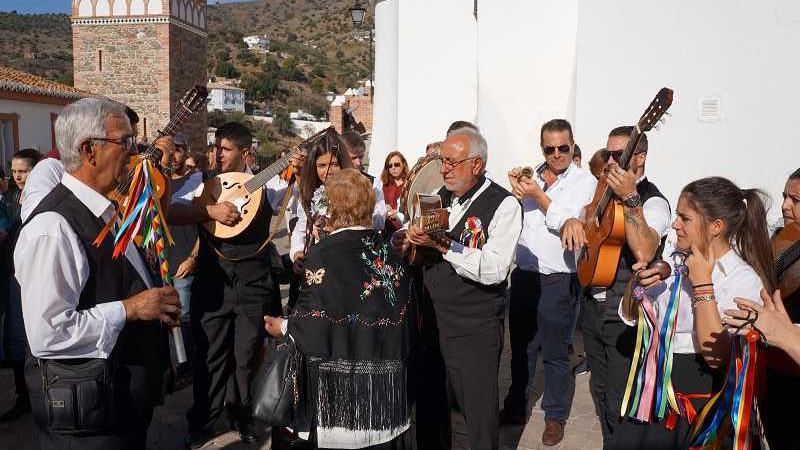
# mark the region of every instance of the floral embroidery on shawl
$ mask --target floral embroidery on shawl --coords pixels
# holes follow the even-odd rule
[[[362,238],[362,242],[366,247],[366,251],[362,251],[361,255],[361,259],[366,265],[369,279],[363,282],[363,289],[360,297],[362,301],[370,297],[374,291],[380,288],[384,289],[386,301],[392,306],[396,306],[397,300],[395,289],[400,286],[400,281],[404,274],[404,270],[402,266],[395,266],[385,263],[388,255],[388,248],[386,243],[370,237]]]

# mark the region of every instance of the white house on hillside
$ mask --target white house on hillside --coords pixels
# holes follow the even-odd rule
[[[207,106],[209,112],[216,110],[227,112],[245,112],[245,90],[241,88],[215,83],[210,83],[207,85],[210,100]]]
[[[250,50],[268,50],[270,41],[265,35],[253,35],[244,37],[243,40],[247,45]]]

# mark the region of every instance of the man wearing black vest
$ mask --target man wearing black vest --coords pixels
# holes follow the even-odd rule
[[[23,225],[15,252],[16,275],[21,287],[24,320],[32,356],[26,364],[26,373],[41,449],[132,449],[145,448],[148,428],[154,406],[161,401],[161,387],[169,359],[165,330],[159,321],[176,326],[181,307],[173,287],[153,288],[153,278],[141,254],[130,244],[122,258],[113,259],[113,239],[107,237],[98,247],[92,243],[114,214],[114,206],[105,196],[128,178],[128,161],[135,151],[133,131],[123,105],[108,100],[88,98],[64,107],[55,124],[56,140],[66,172],[60,182],[36,207]]]
[[[261,190],[262,200],[260,209],[250,226],[239,235],[223,241],[210,234],[200,226],[196,274],[192,285],[190,305],[194,353],[192,364],[193,390],[194,403],[187,413],[188,429],[186,443],[189,448],[201,448],[218,432],[227,431],[227,427],[217,424],[226,407],[233,426],[244,442],[252,443],[260,439],[252,422],[251,399],[251,383],[258,367],[264,338],[264,315],[281,316],[280,295],[271,277],[272,270],[269,245],[263,245],[269,236],[271,216],[280,205],[287,183],[270,183]],[[196,183],[191,195],[186,195],[172,205],[168,219],[171,224],[198,223],[212,219],[231,226],[239,220],[239,212],[235,206],[227,202],[204,207],[203,197],[203,179],[215,174],[186,181]],[[252,136],[246,127],[238,123],[227,123],[218,128],[215,135],[218,159],[216,168],[221,172],[250,172],[244,161],[251,148]]]
[[[487,143],[478,131],[465,128],[450,133],[442,147],[442,170],[445,186],[438,191],[444,206],[450,210],[447,238],[434,239],[413,224],[407,232],[407,239],[399,239],[399,246],[413,244],[433,249],[436,256],[423,270],[423,281],[433,306],[446,373],[456,400],[464,414],[470,447],[474,449],[498,449],[498,367],[502,336],[503,309],[508,275],[522,223],[520,204],[513,195],[486,177]],[[420,442],[421,448],[437,448],[436,442]],[[445,386],[442,382],[438,392],[444,392]],[[422,367],[426,377],[429,367]],[[418,404],[417,412],[423,407]]]
[[[612,129],[607,140],[608,158],[606,168],[608,186],[623,201],[626,243],[622,252],[613,284],[608,289],[592,288],[587,290],[583,302],[583,320],[582,327],[584,344],[591,371],[590,387],[600,421],[605,447],[613,445],[614,433],[619,425],[620,409],[634,348],[636,328],[626,326],[619,317],[618,308],[628,282],[633,274],[632,266],[637,263],[646,264],[662,256],[666,234],[670,226],[671,216],[669,204],[658,188],[645,177],[645,165],[648,148],[647,136],[643,134],[632,156],[629,169],[625,172],[616,164],[628,143],[633,126],[623,126]],[[561,235],[565,248],[571,251],[584,245],[585,239],[582,222],[577,219],[571,219],[564,225]]]

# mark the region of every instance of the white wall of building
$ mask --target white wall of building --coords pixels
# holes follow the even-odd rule
[[[553,118],[564,118],[573,121],[575,109],[575,74],[577,18],[578,0],[494,0],[479,2],[478,37],[478,124],[489,145],[488,175],[498,182],[507,184],[507,172],[511,167],[538,163],[543,159],[539,146],[539,131],[542,124]]]
[[[659,186],[674,205],[682,186],[695,179],[712,175],[721,175],[732,179],[742,187],[759,187],[768,191],[778,203],[787,175],[800,166],[798,114],[795,105],[800,104],[800,92],[792,87],[800,77],[800,60],[796,57],[800,43],[800,3],[792,0],[767,0],[760,2],[731,2],[723,0],[696,2],[685,0],[664,3],[627,0],[593,0],[580,3],[578,38],[577,136],[586,154],[604,145],[608,131],[614,126],[634,122],[660,87],[668,86],[676,91],[669,121],[658,131],[649,133],[651,151],[648,156],[648,171],[652,180]],[[722,119],[714,124],[698,120],[698,103],[702,97],[718,96],[721,100]]]
[[[730,177],[743,187],[762,187],[777,201],[787,174],[800,166],[796,143],[800,138],[796,109],[800,95],[792,86],[800,76],[800,3],[792,0],[766,0],[762,2],[707,1],[643,2],[631,0],[479,0],[477,23],[472,15],[473,1],[384,0],[376,3],[376,49],[375,128],[372,157],[376,162],[396,147],[413,161],[428,142],[442,139],[446,126],[455,119],[477,120],[490,146],[490,175],[506,185],[505,172],[515,164],[534,164],[542,159],[537,149],[539,125],[553,117],[573,120],[576,140],[582,147],[586,160],[604,144],[608,131],[616,125],[634,123],[659,88],[667,85],[676,91],[670,122],[650,134],[651,148],[647,172],[674,205],[681,187],[693,179],[714,174]],[[698,101],[711,96],[721,99],[721,120],[712,123],[698,120]]]
[[[0,99],[0,113],[7,114],[18,114],[19,138],[20,149],[25,148],[35,148],[43,153],[49,152],[52,148],[51,121],[51,113],[59,114],[64,106]]]
[[[220,110],[227,112],[245,112],[245,94],[244,90],[236,88],[219,88],[211,87],[209,90],[209,102],[207,106],[208,111]]]
[[[447,126],[454,120],[475,120],[477,109],[477,27],[473,12],[473,2],[464,0],[390,0],[377,3],[377,25],[386,24],[391,27],[392,19],[381,15],[397,13],[397,60],[396,64],[397,82],[396,95],[377,93],[381,89],[391,90],[391,49],[393,45],[382,29],[377,30],[377,49],[387,48],[389,56],[376,53],[376,119],[392,118],[392,103],[396,100],[396,140],[392,140],[393,131],[391,126],[382,129],[380,124],[375,130],[376,136],[370,148],[370,159],[381,163],[371,165],[375,176],[382,167],[382,162],[390,151],[398,149],[413,161],[417,155],[422,155],[428,143],[443,139]]]

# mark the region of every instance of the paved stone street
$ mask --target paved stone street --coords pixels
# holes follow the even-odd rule
[[[601,449],[602,445],[599,423],[596,418],[588,386],[589,374],[581,375],[576,378],[575,393],[570,420],[567,425],[564,440],[557,447],[546,447],[541,444],[541,434],[543,430],[543,413],[538,405],[543,385],[543,365],[540,360],[537,366],[537,374],[534,381],[534,399],[536,403],[527,426],[501,426],[501,448],[505,450],[515,449],[526,450],[548,449],[567,450]],[[148,448],[152,450],[182,450],[186,424],[184,414],[191,404],[191,387],[187,387],[168,397],[165,405],[156,409],[153,422],[149,429]],[[29,415],[13,423],[0,424],[0,449],[27,450],[37,449]],[[231,450],[250,449],[269,450],[269,441],[265,440],[258,447],[239,442],[238,435],[231,432],[218,437],[205,448]],[[6,410],[13,402],[13,377],[10,370],[0,370],[0,411]],[[500,400],[504,397],[510,382],[510,347],[507,334],[500,370]],[[466,428],[461,416],[454,413],[454,449],[469,449],[466,436]],[[576,355],[583,351],[579,335],[576,340]],[[286,252],[285,238],[277,242],[280,250]],[[579,360],[573,357],[573,364]]]

